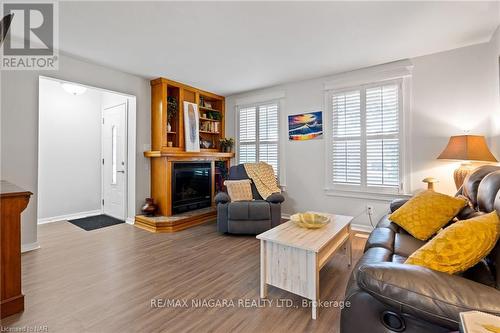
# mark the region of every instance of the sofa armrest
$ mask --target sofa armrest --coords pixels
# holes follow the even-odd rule
[[[440,272],[419,266],[413,265],[390,263],[382,263],[378,264],[366,264],[358,267],[357,280],[359,287],[380,301],[395,309],[433,323],[454,329],[458,328],[460,312],[476,310],[500,316],[500,291],[493,288],[458,276]]]
[[[392,213],[394,212],[406,203],[409,199],[394,199],[390,204],[390,212]]]
[[[224,204],[230,202],[231,202],[231,200],[228,194],[224,192],[220,192],[215,196],[214,200],[216,204],[220,204],[218,203]]]
[[[271,203],[277,203],[275,204],[281,203],[285,200],[283,195],[280,193],[272,193],[271,195],[266,198],[266,202],[267,201]]]

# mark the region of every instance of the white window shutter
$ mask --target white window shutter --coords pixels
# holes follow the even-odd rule
[[[276,175],[279,173],[279,104],[276,102],[247,107],[239,109],[239,134],[238,141],[239,145],[238,154],[239,163],[250,163],[262,161],[270,164],[273,168]]]
[[[366,89],[366,130],[367,142],[366,147],[367,179],[366,181],[368,186],[378,186],[399,187],[399,92],[398,85],[394,84],[389,84]]]
[[[279,128],[278,126],[278,106],[277,102],[272,104],[264,105],[259,106],[259,160],[267,163],[273,166],[274,171],[277,176],[278,173],[279,162],[278,151]]]
[[[333,111],[333,157],[332,161],[333,179],[334,183],[354,184],[361,185],[361,114],[360,91],[353,91],[344,93],[334,94],[332,99]]]
[[[400,94],[400,83],[392,81],[384,84],[360,86],[357,90],[334,93],[331,101],[333,119],[332,124],[332,184],[341,184],[355,186],[357,190],[386,191],[389,187],[391,192],[397,192],[401,185],[400,162],[401,151],[400,142],[400,112],[401,107]]]

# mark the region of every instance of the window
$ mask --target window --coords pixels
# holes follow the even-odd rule
[[[400,79],[376,84],[359,86],[351,89],[331,92],[329,96],[332,110],[331,179],[333,186],[345,190],[354,190],[372,192],[383,192],[398,193],[402,188],[401,147],[402,138],[401,134],[402,86]]]
[[[277,102],[268,103],[248,106],[239,108],[238,113],[238,163],[242,163],[265,162],[273,166],[276,175],[279,175],[279,103]]]

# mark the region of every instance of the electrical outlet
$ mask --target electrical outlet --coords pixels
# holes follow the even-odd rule
[[[368,205],[366,206],[367,210],[367,214],[371,216],[372,215],[374,214],[374,207],[372,205]]]

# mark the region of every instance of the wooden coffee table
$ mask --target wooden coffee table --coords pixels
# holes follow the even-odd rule
[[[272,285],[309,299],[312,301],[312,318],[317,319],[317,306],[319,299],[319,271],[335,253],[339,249],[345,244],[347,250],[348,262],[350,266],[352,262],[351,231],[352,216],[334,215],[330,214],[331,222],[321,229],[307,229],[296,226],[293,222],[289,221],[256,236],[261,242],[261,269],[260,298],[267,298],[267,286]]]

